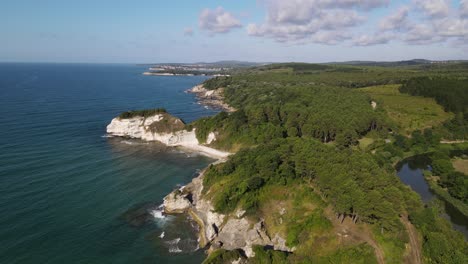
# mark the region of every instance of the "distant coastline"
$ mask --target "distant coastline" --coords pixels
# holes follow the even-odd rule
[[[223,74],[215,74],[197,73],[180,73],[162,72],[156,72],[146,71],[148,72],[144,72],[141,74],[148,76],[205,76],[216,77],[225,76],[229,76],[231,75]]]
[[[216,65],[194,64],[183,64],[179,65],[169,64],[161,64],[157,65],[154,65],[148,68],[148,70],[143,73],[143,75],[154,76],[214,76],[212,77],[221,76],[227,76],[227,72],[233,68],[229,67],[225,67]]]

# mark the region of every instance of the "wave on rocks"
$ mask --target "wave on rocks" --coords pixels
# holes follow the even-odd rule
[[[166,217],[166,216],[163,211],[164,210],[163,205],[158,206],[156,209],[150,210],[149,214],[150,213],[155,219],[165,219]]]
[[[150,143],[148,142],[139,142],[126,140],[122,140],[121,143],[129,145],[147,145]]]
[[[169,252],[172,253],[180,253],[183,251],[178,247],[178,243],[179,243],[181,239],[179,238],[177,238],[172,240],[166,241],[166,243],[169,247]]]

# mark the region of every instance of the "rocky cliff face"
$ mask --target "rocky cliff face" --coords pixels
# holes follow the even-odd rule
[[[252,245],[270,246],[276,250],[292,252],[294,250],[287,247],[283,238],[276,234],[272,237],[269,236],[262,220],[257,222],[253,222],[243,215],[246,212],[238,210],[233,215],[227,215],[216,213],[210,201],[202,197],[202,191],[203,187],[202,183],[203,177],[203,173],[186,186],[169,194],[164,200],[164,211],[167,213],[179,213],[183,212],[190,213],[200,226],[200,246],[203,247],[210,245],[210,251],[220,248],[228,250],[241,249],[244,251],[247,257],[253,257],[254,253],[252,249]]]
[[[234,112],[235,110],[234,108],[225,103],[223,93],[224,92],[223,88],[219,88],[214,90],[209,90],[204,87],[202,83],[201,85],[194,86],[194,87],[188,90],[187,91],[187,92],[195,94],[200,103],[214,109],[219,109],[228,112]]]
[[[196,137],[194,130],[190,131],[183,130],[183,129],[175,131],[169,131],[162,129],[155,129],[157,123],[165,123],[169,126],[183,127],[183,122],[179,119],[175,118],[171,118],[166,114],[158,114],[148,117],[143,117],[139,116],[127,119],[114,118],[107,127],[107,133],[111,135],[124,137],[137,138],[148,141],[158,141],[169,146],[185,145],[198,145],[199,143]],[[169,122],[173,123],[175,124],[167,124]]]
[[[114,118],[107,127],[107,131],[108,135],[141,139],[147,141],[158,141],[168,146],[181,146],[200,153],[217,159],[222,158],[226,158],[230,153],[217,150],[200,144],[195,133],[195,127],[191,132],[184,129],[185,125],[180,119],[173,117],[165,113],[163,114],[157,114],[147,117],[138,116],[130,118]],[[207,145],[216,140],[216,136],[213,132],[208,135]]]

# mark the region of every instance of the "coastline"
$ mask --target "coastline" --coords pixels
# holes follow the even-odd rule
[[[143,72],[142,75],[149,76],[202,76],[217,77],[224,76],[228,76],[230,75],[220,74],[214,74],[196,73],[178,73],[160,72],[156,72],[146,71],[148,72]]]
[[[212,148],[205,146],[201,145],[189,144],[184,145],[180,144],[182,145],[173,146],[184,150],[186,150],[190,152],[194,152],[217,160],[219,161],[223,161],[227,159],[229,155],[233,154],[232,153],[226,152]]]
[[[218,88],[214,90],[209,90],[205,88],[203,84],[201,84],[193,87],[185,92],[195,94],[198,102],[203,105],[211,108],[216,109],[230,113],[236,111],[236,109],[225,102],[223,93],[225,88]]]
[[[240,208],[230,214],[222,214],[215,211],[210,199],[203,194],[203,180],[205,173],[211,166],[227,161],[231,153],[216,149],[209,146],[216,138],[216,132],[209,133],[206,144],[199,142],[196,136],[196,127],[189,130],[178,125],[183,121],[166,113],[146,114],[136,111],[128,113],[125,118],[115,117],[107,127],[107,133],[112,136],[140,139],[146,141],[157,141],[169,147],[176,147],[189,152],[193,152],[216,159],[196,177],[189,183],[167,194],[163,200],[163,213],[168,214],[186,214],[199,226],[198,238],[199,248],[208,248],[206,253],[209,254],[217,249],[232,250],[241,249],[248,258],[255,256],[254,246],[266,246],[278,251],[293,252],[296,248],[289,248],[286,244],[286,240],[279,233],[269,234],[265,226],[264,219],[252,219],[245,215],[245,211]],[[203,104],[208,102],[210,106],[214,106],[224,110],[235,111],[235,109],[224,103],[223,88],[208,90],[201,85],[197,85],[187,92],[197,93],[197,98],[203,98]]]
[[[212,148],[200,143],[196,137],[195,128],[190,131],[184,129],[171,132],[169,129],[172,123],[178,123],[183,124],[183,122],[179,119],[166,114],[156,114],[152,116],[136,116],[129,118],[123,118],[117,117],[113,119],[106,129],[107,135],[139,139],[146,141],[157,141],[169,147],[176,147],[198,153],[216,159],[226,159],[231,153]],[[216,140],[216,135],[212,132],[211,139],[208,144],[215,140]],[[160,127],[159,131],[156,127]]]

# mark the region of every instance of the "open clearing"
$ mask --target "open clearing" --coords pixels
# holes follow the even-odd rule
[[[453,114],[445,112],[443,108],[436,103],[434,99],[417,96],[412,96],[407,94],[403,94],[399,92],[400,85],[383,85],[379,86],[375,86],[358,89],[370,95],[372,99],[377,101],[377,107],[383,107],[386,111],[391,120],[400,125],[403,133],[409,134],[413,131],[436,126],[451,118]]]
[[[452,162],[453,166],[455,169],[455,170],[465,174],[466,175],[468,175],[468,159],[454,159]]]

